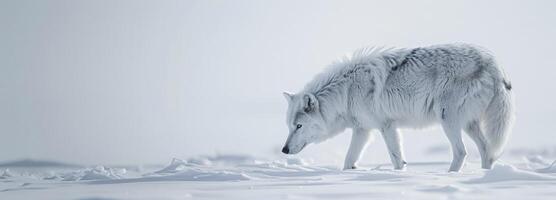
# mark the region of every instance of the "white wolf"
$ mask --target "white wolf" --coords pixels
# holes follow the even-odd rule
[[[490,169],[501,154],[509,133],[514,116],[511,86],[502,69],[498,67],[492,55],[482,48],[467,44],[449,44],[409,49],[381,49],[371,48],[358,50],[351,56],[334,63],[324,72],[318,75],[297,94],[283,93],[289,103],[287,114],[287,125],[289,129],[289,135],[282,152],[288,154],[295,154],[301,151],[307,144],[320,142],[334,136],[348,128],[353,130],[351,142],[345,161],[344,169],[356,168],[356,164],[367,144],[370,137],[370,130],[379,129],[387,145],[392,163],[395,169],[404,169],[406,165],[401,144],[401,137],[397,128],[418,128],[440,123],[451,145],[453,158],[449,171],[458,171],[462,168],[466,155],[466,149],[462,140],[462,129],[466,132],[476,144],[480,152],[483,168]]]

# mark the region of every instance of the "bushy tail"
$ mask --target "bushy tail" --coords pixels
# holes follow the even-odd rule
[[[502,155],[505,143],[506,143],[514,120],[514,108],[513,95],[511,91],[511,86],[509,82],[504,80],[500,83],[496,84],[495,94],[488,107],[487,108],[483,118],[483,125],[490,149],[489,149],[492,161],[496,160]]]

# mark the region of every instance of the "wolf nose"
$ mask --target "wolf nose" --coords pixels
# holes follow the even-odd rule
[[[284,154],[288,154],[289,152],[289,148],[286,146],[284,146],[282,150],[282,151]]]

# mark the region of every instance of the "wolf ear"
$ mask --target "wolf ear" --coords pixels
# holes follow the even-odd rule
[[[288,102],[292,102],[291,101],[293,97],[293,94],[291,94],[287,92],[283,92],[283,95]]]
[[[313,94],[306,94],[303,96],[304,104],[304,111],[308,113],[314,111],[318,109],[318,102],[316,98]]]

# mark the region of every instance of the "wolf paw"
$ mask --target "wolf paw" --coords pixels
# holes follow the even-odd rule
[[[349,170],[354,169],[358,169],[358,167],[354,165],[350,165],[352,166],[344,166],[343,170]]]

